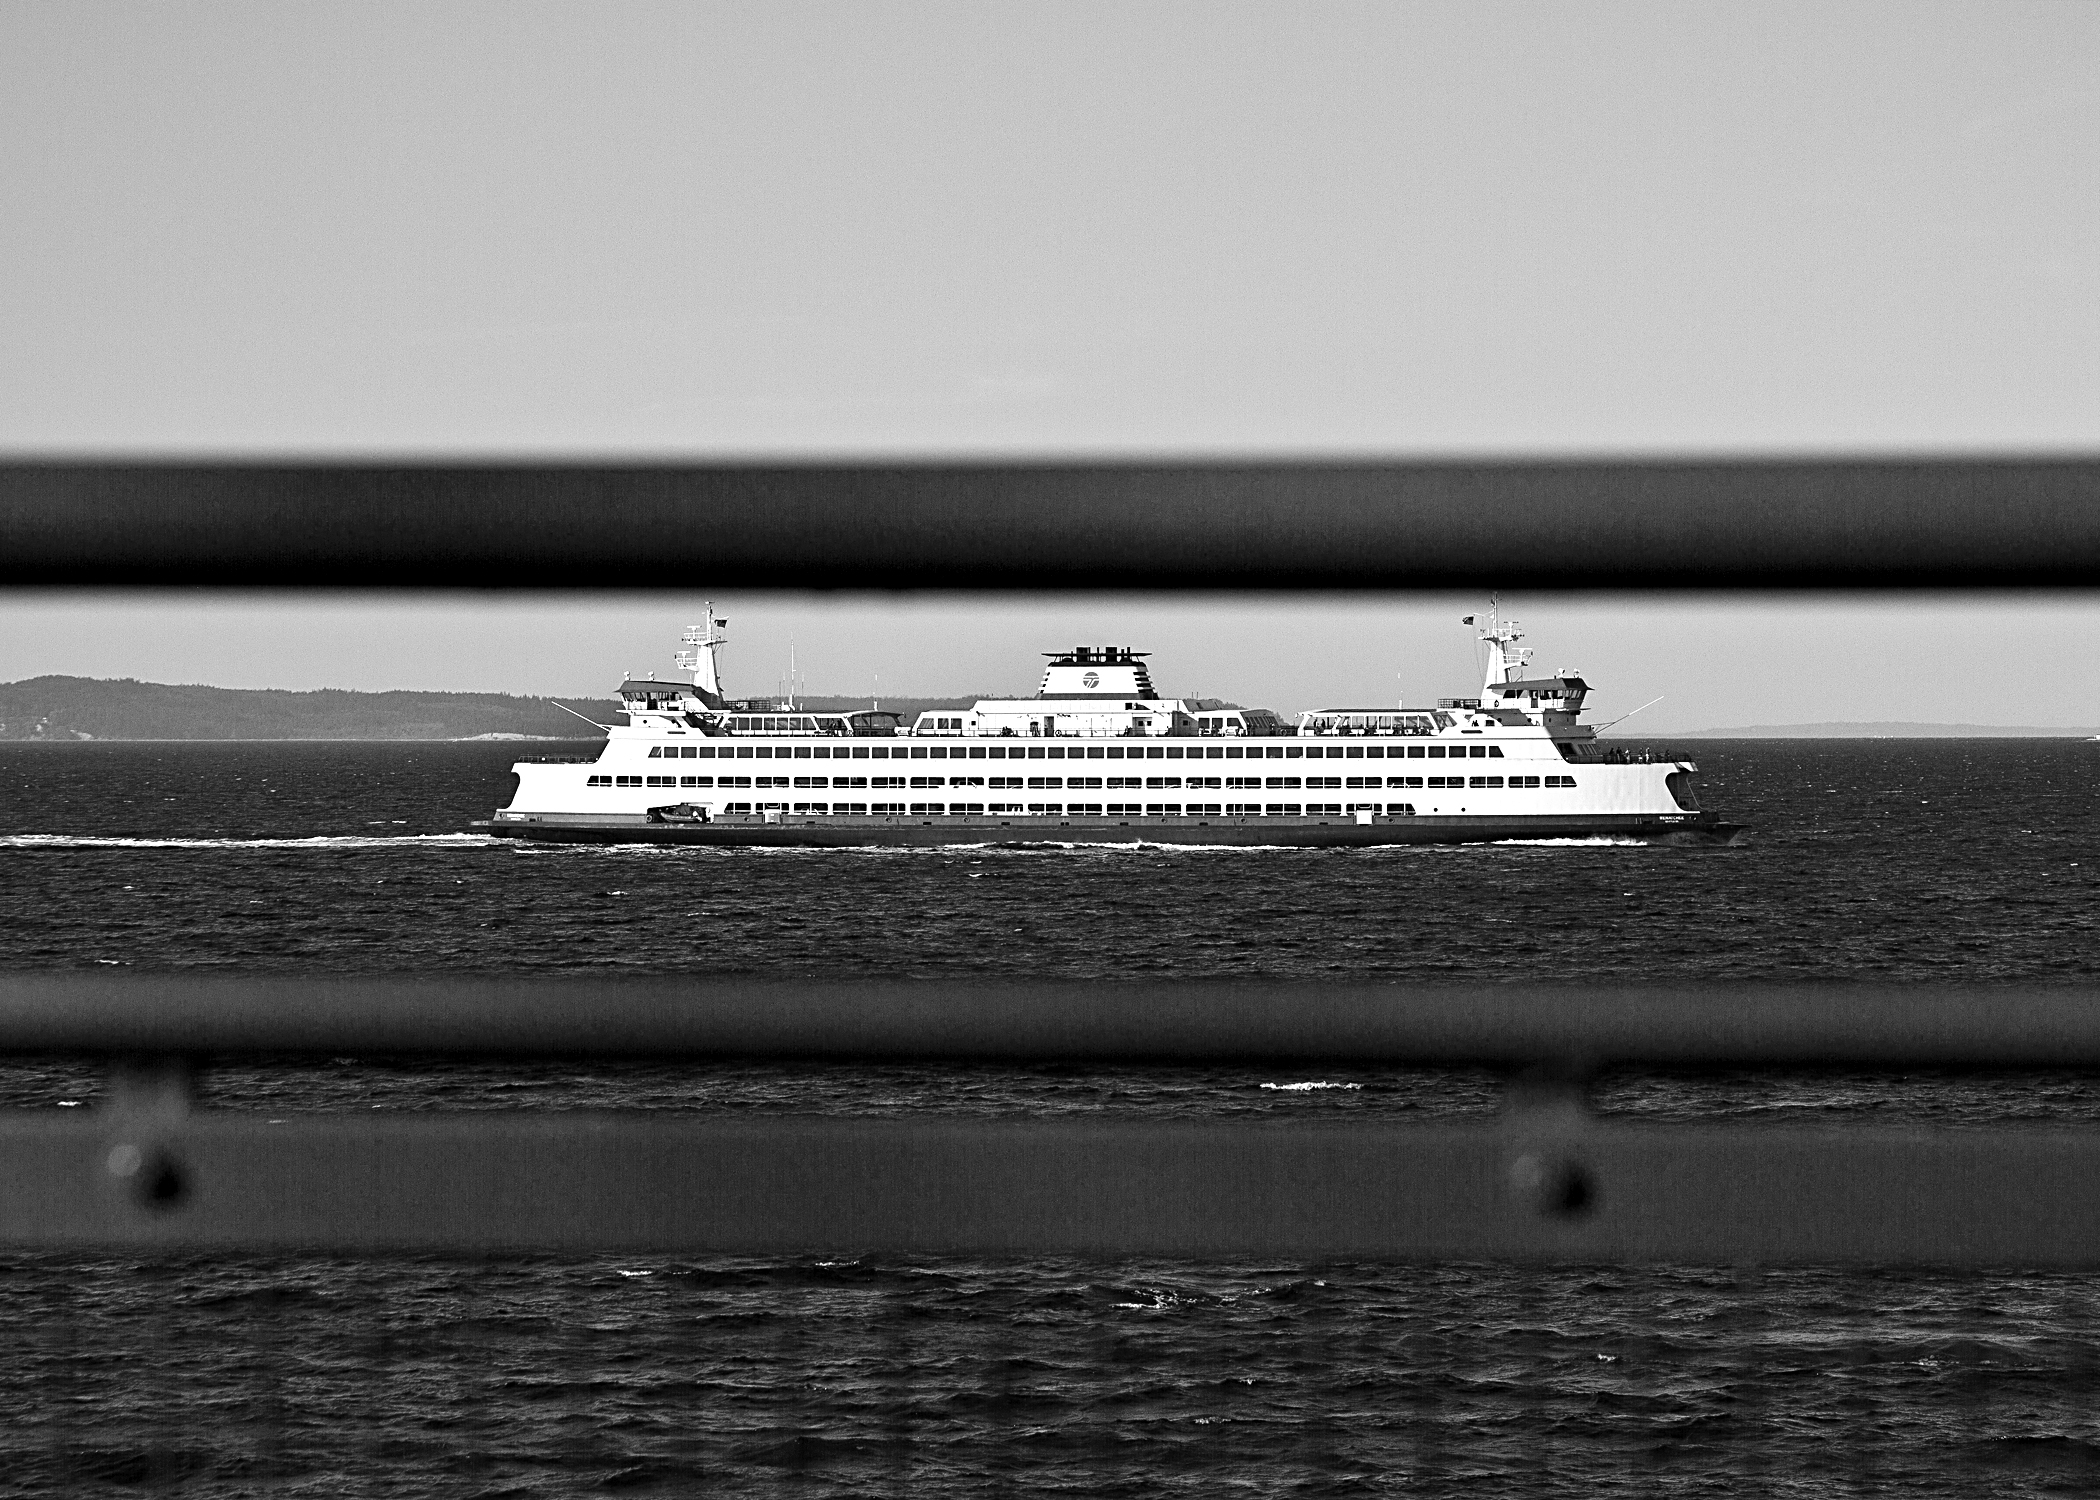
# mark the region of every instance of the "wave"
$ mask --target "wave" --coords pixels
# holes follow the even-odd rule
[[[491,847],[507,842],[487,835],[454,833],[422,835],[347,835],[292,838],[232,838],[126,837],[55,834],[26,834],[0,835],[0,849],[74,849],[78,848],[147,849],[276,849],[319,850],[403,848],[444,849]]]

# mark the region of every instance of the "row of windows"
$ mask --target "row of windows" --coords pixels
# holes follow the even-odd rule
[[[1403,789],[1503,789],[1576,788],[1574,776],[1518,776],[1266,777],[1187,778],[1167,777],[1027,777],[914,777],[658,776],[588,776],[589,787],[892,790],[915,790],[985,786],[992,790],[1023,790],[1046,790],[1271,790],[1301,790],[1322,790],[1387,788]]]
[[[1147,803],[1102,803],[822,802],[759,802],[729,802],[724,812],[733,815],[775,811],[814,816],[885,815],[951,816],[986,815],[1143,817],[1148,816],[1203,817],[1212,816],[1340,816],[1360,811],[1388,815],[1412,815],[1416,809],[1412,803],[1247,803],[1243,804]]]
[[[1029,746],[799,746],[690,744],[651,747],[648,758],[671,759],[751,758],[954,759],[1166,759],[1437,758],[1504,758],[1500,745],[1326,746],[1269,745],[1218,747],[1184,746]]]

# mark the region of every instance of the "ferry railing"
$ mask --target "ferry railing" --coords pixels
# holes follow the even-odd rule
[[[1694,1073],[1755,1068],[1974,1071],[2100,1069],[2100,1008],[2085,989],[1766,987],[1622,989],[1183,984],[1139,987],[951,983],[820,985],[671,980],[314,980],[16,975],[0,979],[0,1051],[103,1055],[113,1063],[102,1104],[76,1118],[41,1109],[0,1114],[0,1242],[46,1248],[99,1245],[360,1251],[509,1249],[1247,1256],[1753,1264],[1794,1261],[2090,1267],[2100,1263],[2100,1130],[2084,1127],[1972,1130],[1645,1122],[1596,1115],[1585,1102],[1592,1081],[1617,1067]],[[1507,1080],[1497,1118],[1426,1124],[1085,1118],[829,1117],[402,1111],[287,1116],[189,1107],[189,1068],[212,1055],[414,1055],[418,1057],[1211,1064],[1483,1068]]]

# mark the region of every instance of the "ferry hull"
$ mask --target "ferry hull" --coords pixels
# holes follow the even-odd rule
[[[1467,844],[1549,839],[1618,839],[1658,844],[1712,847],[1733,843],[1742,829],[1700,813],[1676,817],[1628,814],[1498,818],[1419,816],[1356,821],[1350,818],[1024,817],[949,815],[931,817],[825,816],[723,816],[707,822],[658,822],[639,817],[605,818],[554,815],[486,820],[472,824],[473,831],[531,842],[798,848],[924,847],[966,844],[1025,845],[1116,844],[1263,847],[1352,848],[1423,844]]]

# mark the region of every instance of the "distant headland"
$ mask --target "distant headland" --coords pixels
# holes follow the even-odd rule
[[[44,676],[0,685],[0,742],[73,742],[89,740],[375,740],[571,739],[592,737],[594,730],[547,699],[496,693],[391,691],[229,689],[202,685]],[[562,698],[561,703],[599,724],[619,723],[617,701]],[[931,707],[965,706],[970,699],[886,699],[882,705],[912,716]],[[866,707],[867,699],[798,698],[811,709]]]

